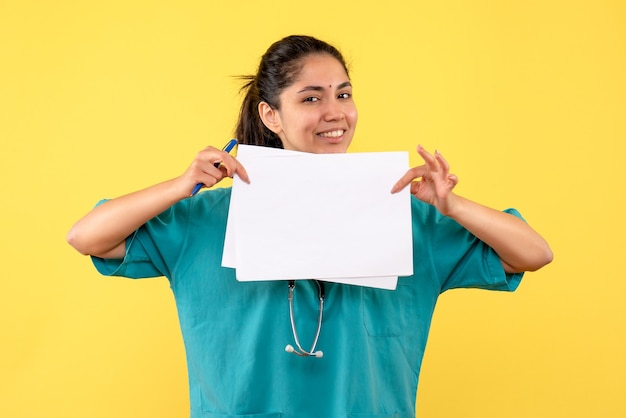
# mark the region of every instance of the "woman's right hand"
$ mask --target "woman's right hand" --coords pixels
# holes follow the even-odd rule
[[[233,177],[236,173],[244,182],[249,183],[248,175],[245,169],[237,160],[237,159],[227,152],[216,148],[212,146],[208,146],[198,153],[189,167],[177,180],[182,196],[189,197],[197,184],[201,184],[205,187],[210,188],[226,177]]]
[[[78,252],[105,258],[122,258],[125,253],[125,240],[138,228],[179,201],[190,197],[195,186],[200,183],[207,187],[211,187],[226,177],[233,177],[236,173],[244,182],[249,182],[248,176],[243,166],[231,155],[224,151],[211,147],[207,147],[198,153],[189,167],[181,176],[108,201],[94,208],[82,218],[76,222],[67,235],[67,240]]]

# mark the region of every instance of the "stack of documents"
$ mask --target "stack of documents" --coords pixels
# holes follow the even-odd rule
[[[404,152],[331,154],[311,154],[264,147],[239,145],[237,157],[249,175],[250,185],[235,176],[233,183],[222,265],[236,269],[237,281],[250,281],[314,279],[395,290],[398,277],[413,274],[413,263],[410,192],[408,187],[396,194],[389,193],[392,187],[408,169],[408,154]]]

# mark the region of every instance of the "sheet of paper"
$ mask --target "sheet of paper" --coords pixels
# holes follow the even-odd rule
[[[237,200],[237,191],[231,195],[231,199],[227,223],[222,264],[225,267],[236,268],[235,224],[235,219],[237,218],[237,214],[242,207],[238,204],[232,202]],[[252,146],[240,144],[237,149],[237,159],[241,161],[246,161],[251,158],[258,156],[287,155],[297,155],[302,154],[301,152],[258,146]],[[235,183],[239,183],[242,181],[236,177],[233,182],[233,190]]]
[[[398,276],[382,276],[380,277],[362,277],[340,278],[326,278],[325,281],[355,285],[380,288],[390,290],[396,290]],[[226,267],[236,268],[236,249],[234,241],[234,233],[236,213],[240,206],[236,204],[230,207],[229,218],[227,226],[222,265]],[[303,154],[300,152],[264,147],[242,145],[238,153],[238,158],[243,157],[244,161],[255,156],[288,155],[299,155]]]
[[[393,196],[388,190],[408,169],[408,155],[403,153],[310,154],[241,145],[237,157],[246,168],[251,180],[250,186],[235,178],[233,186],[223,261],[223,265],[236,268],[238,281],[255,280],[317,279],[385,288],[395,288],[397,276],[412,275],[412,247],[410,201],[408,189]]]

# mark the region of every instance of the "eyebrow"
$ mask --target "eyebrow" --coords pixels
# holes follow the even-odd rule
[[[320,86],[310,85],[312,86],[307,86],[302,89],[296,93],[301,93],[311,91],[322,91],[325,89],[324,88]],[[346,81],[338,85],[336,89],[339,90],[349,86],[352,86],[350,81]]]

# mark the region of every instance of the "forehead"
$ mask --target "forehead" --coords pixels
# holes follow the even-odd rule
[[[328,86],[334,87],[339,84],[350,80],[341,62],[331,55],[325,54],[313,54],[302,59],[301,66],[299,73],[293,84],[295,86],[311,85]]]

